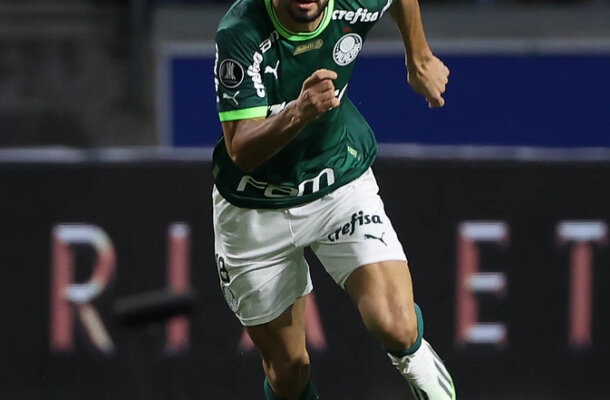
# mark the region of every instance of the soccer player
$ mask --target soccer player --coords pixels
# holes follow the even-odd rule
[[[398,28],[404,44],[408,84],[433,107],[444,106],[443,96],[450,70],[432,53],[425,36],[417,0],[236,0],[220,22],[216,34],[215,82],[218,112],[223,132],[213,152],[213,205],[216,257],[222,291],[228,303],[260,352],[265,375],[264,392],[267,400],[308,400],[319,399],[310,375],[310,363],[305,340],[305,299],[313,288],[303,248],[310,247],[337,284],[351,296],[367,329],[382,343],[394,365],[405,378],[418,400],[455,400],[453,380],[439,357],[424,338],[422,312],[414,302],[410,272],[403,248],[384,209],[372,168],[378,148],[369,125],[347,96],[347,87],[359,52],[370,29],[388,12]]]

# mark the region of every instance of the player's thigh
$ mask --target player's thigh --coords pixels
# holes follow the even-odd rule
[[[378,187],[371,170],[364,175],[335,197],[332,209],[329,213],[330,219],[322,236],[310,246],[327,271],[341,287],[345,287],[345,282],[352,273],[361,266],[395,260],[402,261],[406,266],[406,257],[402,245],[392,224],[385,210],[383,201],[378,194]]]
[[[305,315],[306,295],[299,298],[287,309],[275,319],[269,322],[258,325],[246,327],[248,333],[266,363],[282,362],[300,358],[306,356],[305,319]]]
[[[215,252],[221,287],[227,303],[244,326],[260,325],[276,319],[300,297],[310,292],[312,287],[308,266],[303,256],[303,249],[294,246],[288,222],[280,210],[252,210],[232,206],[215,191],[214,196],[214,210]]]
[[[411,279],[407,263],[401,260],[388,260],[362,266],[353,271],[346,281],[345,288],[356,305],[363,321],[368,330],[388,349],[401,351],[412,346],[418,336],[418,324],[414,304]]]
[[[413,294],[411,276],[407,263],[402,260],[387,260],[362,266],[353,271],[346,281],[345,286],[346,290],[357,306],[365,323],[391,329],[393,324],[405,325],[404,330],[410,326],[409,321],[415,321]]]

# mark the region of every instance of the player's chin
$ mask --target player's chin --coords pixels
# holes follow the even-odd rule
[[[301,0],[297,0],[292,3],[292,15],[296,21],[303,23],[308,23],[316,20],[320,16],[323,9],[323,5],[318,1]]]

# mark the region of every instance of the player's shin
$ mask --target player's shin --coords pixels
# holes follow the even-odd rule
[[[312,381],[309,381],[305,389],[301,395],[298,400],[319,400],[319,396],[315,387]],[[285,400],[277,395],[273,390],[270,385],[267,378],[265,378],[264,385],[264,391],[266,400]]]
[[[388,352],[391,362],[408,382],[415,399],[420,400],[455,400],[456,396],[453,381],[443,362],[430,345],[423,337],[423,320],[421,311],[417,305],[415,305],[418,323],[418,338],[413,346],[401,353]]]

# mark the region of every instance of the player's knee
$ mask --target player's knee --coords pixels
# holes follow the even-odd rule
[[[372,332],[382,343],[386,348],[397,351],[401,351],[410,348],[418,339],[417,319],[411,313],[401,312],[390,312],[377,320],[376,324],[369,328]]]
[[[296,383],[306,384],[309,379],[309,370],[310,360],[306,351],[300,354],[291,356],[275,356],[268,364],[268,378],[273,388],[280,394],[291,394],[294,390],[298,391],[303,389],[299,387],[294,388]]]

